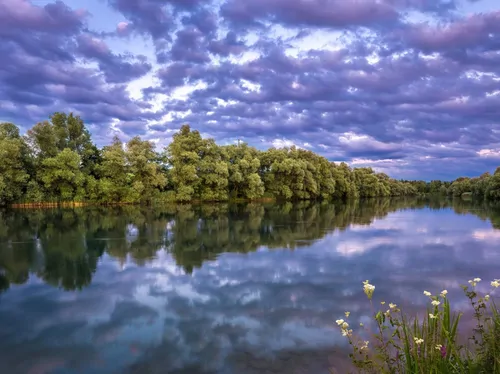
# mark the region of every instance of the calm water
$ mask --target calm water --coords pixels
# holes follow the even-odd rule
[[[422,290],[438,291],[446,287],[453,299],[459,292],[458,285],[471,277],[500,278],[500,229],[500,208],[463,202],[396,200],[374,200],[344,205],[316,204],[179,206],[170,208],[142,209],[135,207],[62,210],[21,210],[0,212],[0,372],[9,374],[78,373],[326,373],[329,366],[343,368],[345,343],[333,322],[349,309],[355,322],[367,321],[368,305],[362,291],[362,280],[369,279],[376,287],[376,298],[416,309],[426,305]]]

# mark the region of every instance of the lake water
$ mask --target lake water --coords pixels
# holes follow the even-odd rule
[[[0,372],[12,374],[83,373],[327,373],[332,366],[341,372],[346,362],[346,341],[339,334],[334,322],[349,309],[353,323],[368,322],[369,307],[362,290],[362,281],[366,279],[376,285],[375,298],[417,310],[426,306],[422,290],[437,292],[446,287],[459,306],[467,307],[458,285],[473,277],[500,278],[500,229],[500,207],[463,201],[417,200],[371,200],[338,205],[310,203],[180,206],[145,209],[136,207],[0,211]]]

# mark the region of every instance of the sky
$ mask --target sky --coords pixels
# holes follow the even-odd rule
[[[116,133],[125,141],[137,135],[155,142],[160,149],[170,142],[173,134],[185,123],[221,144],[232,144],[241,140],[260,149],[293,145],[316,152],[332,161],[344,161],[354,167],[370,167],[396,178],[449,180],[462,176],[475,176],[500,166],[500,3],[496,0],[64,0],[0,0],[0,121],[14,122],[24,131],[56,111],[75,112],[83,118],[98,145],[106,145]]]

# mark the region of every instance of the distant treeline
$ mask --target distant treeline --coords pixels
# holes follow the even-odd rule
[[[457,195],[468,193],[493,199],[500,199],[500,170],[493,175],[485,174],[476,179],[460,178],[452,183],[436,181],[429,182],[395,180],[383,173],[376,173],[370,168],[351,168],[345,163],[334,163],[310,151],[294,147],[260,151],[244,143],[236,145],[218,146],[213,139],[203,139],[198,131],[194,131],[186,124],[174,135],[173,140],[163,151],[157,153],[154,143],[135,137],[124,144],[118,137],[114,137],[111,144],[100,149],[92,142],[91,136],[80,117],[63,113],[54,113],[49,120],[37,123],[23,137],[13,123],[0,123],[0,206],[18,202],[41,203],[67,202],[118,203],[141,203],[185,201],[223,201],[233,199],[255,199],[268,198],[290,200],[338,199],[414,195],[426,193],[442,193]]]

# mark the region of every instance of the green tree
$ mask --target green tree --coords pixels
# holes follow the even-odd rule
[[[129,174],[127,163],[127,156],[123,144],[119,138],[115,136],[111,145],[104,147],[102,153],[102,161],[98,169],[100,177],[97,188],[98,190],[99,201],[113,203],[126,201],[132,197],[129,190],[129,183],[134,175]],[[140,198],[135,195],[134,200]]]
[[[357,187],[359,192],[359,196],[364,198],[367,197],[372,197],[383,196],[384,191],[379,179],[371,168],[358,168],[354,170],[354,175],[355,183]]]
[[[29,178],[27,162],[27,157],[26,144],[19,134],[19,129],[14,125],[10,123],[0,123],[0,205],[8,204],[20,199],[25,191]]]
[[[144,202],[151,202],[161,188],[165,186],[167,182],[166,177],[161,171],[160,165],[158,163],[158,156],[154,149],[154,143],[142,140],[138,137],[135,137],[127,143],[126,157],[131,186],[134,194],[138,195],[131,200],[138,200]]]
[[[264,193],[264,185],[259,174],[260,165],[259,152],[254,148],[248,146],[245,142],[237,145],[232,145],[224,147],[224,149],[228,165],[228,186],[231,197],[236,198],[256,199],[262,197]]]
[[[470,178],[465,177],[461,177],[457,179],[456,179],[451,185],[449,189],[450,193],[454,196],[460,196],[464,193],[471,192],[471,182]]]
[[[429,184],[429,188],[428,188],[430,193],[437,194],[441,192],[442,182],[439,180],[432,180]]]
[[[40,160],[51,157],[55,157],[60,149],[58,147],[58,138],[53,125],[46,120],[35,125],[27,132],[26,141],[35,157]]]
[[[199,192],[201,180],[199,175],[201,158],[204,146],[203,139],[198,131],[191,131],[190,125],[183,125],[178,133],[173,136],[173,140],[166,149],[166,154],[171,167],[171,176],[177,201],[189,201],[199,197]]]
[[[80,116],[56,112],[46,121],[35,124],[22,139],[18,128],[12,124],[0,124],[0,205],[24,198],[34,202],[49,198],[61,200],[85,198],[92,201],[142,203],[202,200],[209,201],[222,201],[231,198],[255,199],[265,196],[286,200],[338,200],[437,193],[459,196],[469,192],[475,197],[500,200],[499,170],[493,175],[486,173],[477,178],[458,178],[452,182],[434,180],[429,183],[416,180],[395,180],[370,168],[351,168],[345,163],[336,164],[310,151],[295,147],[259,151],[245,143],[231,146],[218,146],[213,139],[203,139],[199,132],[185,125],[173,136],[173,140],[161,155],[155,152],[154,144],[136,137],[124,145],[116,136],[112,143],[101,150],[92,143],[90,134]]]
[[[47,195],[63,201],[80,200],[84,198],[84,193],[82,189],[84,180],[84,176],[80,170],[80,164],[81,160],[78,154],[66,147],[65,149],[53,157],[46,158],[42,161],[41,168],[39,172],[39,178],[42,182],[45,189],[47,191]]]
[[[332,175],[335,180],[336,184],[334,195],[334,199],[344,199],[355,198],[359,197],[359,192],[354,179],[354,174],[349,166],[344,162],[343,162],[338,165],[334,163],[330,164],[332,171]]]
[[[204,139],[202,142],[202,152],[198,166],[198,175],[200,180],[199,189],[199,199],[207,201],[223,201],[228,199],[228,180],[229,174],[228,165],[225,160],[222,149],[216,145],[213,139]]]
[[[307,163],[299,158],[295,157],[296,147],[289,148],[284,148],[280,149],[272,148],[262,153],[261,158],[261,177],[264,182],[266,192],[268,192],[277,198],[286,200],[291,199],[302,199],[307,198],[306,182],[306,173]],[[317,189],[316,185],[313,189]]]
[[[494,200],[500,200],[500,167],[498,167],[495,171],[493,175],[488,179],[488,183],[486,187],[485,196],[487,199]]]

